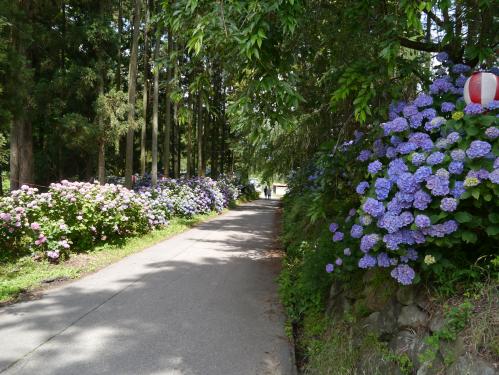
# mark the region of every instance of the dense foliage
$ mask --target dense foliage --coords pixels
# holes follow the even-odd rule
[[[227,178],[220,181],[214,181],[209,178],[179,179],[162,179],[156,188],[141,186],[135,191],[127,189],[120,185],[62,181],[51,185],[47,192],[39,193],[37,189],[25,185],[0,200],[0,243],[1,249],[0,258],[14,257],[29,254],[46,257],[56,262],[60,257],[65,258],[72,252],[88,250],[101,243],[112,242],[168,225],[168,220],[173,217],[188,217],[213,211],[220,212],[239,197],[240,189],[233,180]]]

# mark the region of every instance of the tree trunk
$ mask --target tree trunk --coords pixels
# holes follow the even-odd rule
[[[190,102],[190,108],[192,112],[188,119],[187,140],[187,176],[192,178],[193,174],[193,149],[192,145],[193,141],[193,121],[195,113],[195,109],[194,102],[193,100],[191,104]]]
[[[166,99],[166,118],[164,130],[164,135],[163,160],[164,177],[168,178],[170,174],[169,172],[170,160],[170,140],[171,118],[171,100],[170,96],[171,90],[171,81],[173,76],[172,65],[168,63],[167,72]],[[173,39],[171,33],[171,29],[168,29],[168,54],[167,58],[170,59],[173,51],[172,47]]]
[[[137,65],[138,42],[140,18],[140,0],[134,0],[133,25],[133,33],[129,69],[128,101],[129,108],[128,115],[128,127],[126,141],[125,181],[125,186],[128,188],[132,188],[133,160],[133,153],[135,113],[136,91]]]
[[[148,36],[150,17],[150,5],[148,0],[145,0],[145,15],[144,36],[143,71],[144,80],[143,85],[143,122],[141,128],[140,158],[140,175],[144,177],[146,170],[146,144],[147,126],[148,94],[149,62],[149,43]]]
[[[200,92],[198,92],[197,122],[197,166],[198,176],[203,177],[205,176],[205,172],[203,169],[203,112],[201,96]]]
[[[152,158],[151,179],[152,187],[155,188],[157,184],[158,174],[158,116],[159,94],[159,69],[157,63],[159,57],[160,41],[160,34],[157,29],[153,60],[155,61],[154,78],[153,109],[152,128]]]
[[[221,110],[220,108],[221,117],[222,133],[221,144],[220,151],[221,149],[220,162],[220,173],[223,175],[226,171],[225,172],[226,154],[226,147],[227,131],[227,127],[225,115],[225,99],[226,101],[225,88],[223,82],[222,83]]]
[[[98,179],[100,184],[103,185],[106,183],[105,162],[105,142],[102,138],[99,140],[98,147]]]
[[[118,24],[118,31],[119,45],[117,59],[117,66],[115,80],[116,84],[116,88],[117,90],[121,90],[122,89],[121,84],[121,76],[122,54],[122,44],[123,22],[122,0],[118,0],[118,18],[117,22]]]

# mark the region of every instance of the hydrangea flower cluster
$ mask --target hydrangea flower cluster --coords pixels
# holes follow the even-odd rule
[[[207,178],[176,180],[161,180],[156,189],[152,189],[145,183],[138,184],[137,191],[129,190],[120,185],[62,181],[51,185],[48,191],[40,194],[37,189],[24,186],[0,200],[0,248],[5,252],[15,255],[25,255],[42,252],[51,261],[58,261],[61,256],[67,257],[71,251],[78,251],[91,248],[95,244],[117,240],[127,236],[135,235],[168,225],[168,221],[172,216],[190,217],[197,214],[213,211],[220,212],[239,196],[239,188],[228,178],[218,181]]]
[[[474,103],[466,105],[460,98],[466,77],[471,70],[467,65],[446,63],[450,68],[450,75],[439,75],[429,87],[429,93],[420,93],[414,101],[393,103],[389,109],[389,121],[380,125],[382,136],[375,140],[370,148],[365,145],[358,159],[367,163],[368,178],[357,185],[356,190],[361,203],[356,217],[336,226],[335,231],[340,229],[347,234],[336,239],[342,246],[334,246],[342,253],[347,246],[348,254],[357,255],[357,267],[364,269],[376,267],[391,268],[390,275],[403,285],[412,284],[416,276],[413,264],[427,259],[434,259],[433,255],[419,256],[419,252],[434,248],[476,240],[476,234],[466,229],[469,221],[466,207],[473,207],[473,200],[486,199],[487,205],[481,206],[483,223],[497,213],[499,206],[499,133],[496,101],[484,107]],[[499,237],[499,223],[490,222],[487,230],[479,235]],[[438,61],[447,61],[448,57],[444,52],[436,56]],[[448,242],[436,241],[444,237]]]

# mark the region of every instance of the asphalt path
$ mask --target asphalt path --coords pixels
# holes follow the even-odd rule
[[[0,374],[68,375],[103,374],[261,375],[294,374],[292,349],[284,333],[284,315],[278,301],[275,279],[279,270],[280,260],[271,249],[277,201],[258,200],[240,207],[186,232],[124,259],[98,272],[66,285],[45,292],[40,299],[20,303],[0,309]]]

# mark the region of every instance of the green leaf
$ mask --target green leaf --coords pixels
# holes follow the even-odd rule
[[[477,241],[477,237],[475,233],[468,231],[463,231],[461,236],[463,240],[464,241],[468,243],[474,243]]]
[[[474,198],[478,200],[480,196],[480,191],[478,190],[473,190],[471,193]]]
[[[473,218],[473,216],[467,212],[462,211],[455,213],[455,218],[459,223],[463,223],[470,222]]]
[[[486,229],[487,234],[490,236],[495,236],[499,234],[499,226],[495,225],[491,226],[488,226]]]
[[[499,223],[499,213],[490,213],[488,216],[489,221],[495,224]]]

